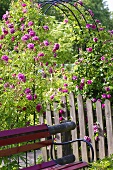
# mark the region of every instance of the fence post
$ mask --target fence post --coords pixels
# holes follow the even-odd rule
[[[90,99],[87,99],[86,103],[87,111],[88,125],[89,137],[91,138],[92,144],[94,151],[94,161],[98,160],[97,159],[96,146],[94,138],[93,140],[94,133],[93,126],[94,122],[93,113],[92,107],[92,103]],[[90,154],[91,156],[91,153]]]
[[[106,124],[107,135],[108,149],[108,156],[110,156],[110,154],[113,154],[113,125],[111,111],[110,101],[108,100],[106,100],[105,103],[105,110]]]

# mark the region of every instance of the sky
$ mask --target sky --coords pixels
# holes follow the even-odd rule
[[[110,11],[113,11],[113,0],[106,0],[107,3]]]

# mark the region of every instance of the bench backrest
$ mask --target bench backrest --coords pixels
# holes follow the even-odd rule
[[[61,124],[52,126],[48,126],[45,124],[34,126],[32,126],[20,128],[8,130],[0,131],[0,146],[2,150],[0,150],[0,157],[10,156],[16,154],[23,152],[26,152],[32,150],[38,149],[43,147],[48,146],[52,144],[52,137],[51,139],[47,137],[51,137],[51,135],[61,132],[65,132],[71,130],[75,128],[75,123],[73,122],[67,122]],[[10,146],[12,147],[7,149],[6,147],[5,148],[3,147],[8,145],[12,145]],[[40,141],[41,138],[47,138],[43,141]],[[14,145],[18,144],[17,145],[17,146]]]

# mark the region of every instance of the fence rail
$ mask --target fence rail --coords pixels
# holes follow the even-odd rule
[[[70,93],[68,97],[62,97],[61,100],[62,104],[62,108],[60,108],[64,111],[63,115],[62,113],[63,121],[72,120],[76,123],[76,128],[72,131],[71,135],[70,133],[61,134],[63,135],[58,134],[54,137],[57,142],[66,141],[71,139],[73,140],[79,138],[84,138],[84,136],[88,136],[92,139],[91,140],[94,150],[95,155],[93,160],[97,160],[99,158],[103,158],[106,156],[110,156],[110,154],[113,154],[113,125],[112,120],[113,122],[112,115],[110,102],[109,100],[105,100],[105,108],[103,109],[101,105],[101,102],[97,101],[94,105],[90,99],[89,99],[85,102],[83,102],[82,96],[78,94],[77,98],[75,98],[73,93]],[[66,154],[68,153],[70,154],[71,153],[75,154],[76,160],[80,160],[81,159],[85,161],[89,161],[90,159],[90,154],[91,154],[88,147],[87,147],[85,143],[73,143],[72,146],[65,146],[65,148],[62,146],[58,146],[58,147],[54,149],[54,156],[61,157]],[[41,116],[39,120],[40,120],[40,123],[45,123],[45,122],[49,125],[57,124],[60,122],[59,118],[61,117],[59,113],[58,104],[57,102],[54,102],[52,107],[48,103],[46,111],[46,115]],[[95,122],[98,122],[99,128],[99,133],[98,131],[99,136],[99,140],[97,141],[96,142],[95,137],[96,139],[98,138],[93,136],[95,136],[94,129],[93,125],[94,126]],[[49,155],[49,148],[44,148],[42,151],[45,162],[48,159]]]

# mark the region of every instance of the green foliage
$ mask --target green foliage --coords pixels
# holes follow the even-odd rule
[[[84,3],[86,7],[92,10],[94,14],[94,18],[98,19],[96,18],[98,18],[102,24],[102,25],[106,26],[107,29],[112,29],[113,27],[112,19],[111,18],[111,14],[109,10],[107,4],[106,6],[106,1],[102,0],[94,0],[96,1],[90,0],[83,0]]]
[[[103,159],[92,163],[90,168],[88,169],[91,170],[112,170],[113,168],[113,155],[109,156],[111,157],[107,157]]]
[[[39,155],[37,159],[37,164],[41,164],[43,162],[43,158],[42,155]]]
[[[60,3],[58,8],[54,5],[55,11],[63,17],[56,19],[55,16],[45,15],[40,10],[38,5],[26,0],[22,1],[18,0],[18,2],[12,2],[12,4],[9,13],[6,13],[5,17],[2,24],[1,23],[0,37],[1,35],[0,43],[1,47],[0,52],[0,104],[0,115],[2,120],[0,128],[3,129],[28,125],[29,123],[32,125],[34,116],[38,124],[39,115],[46,111],[46,104],[55,101],[60,101],[61,96],[66,95],[71,92],[75,92],[75,95],[82,94],[84,98],[96,98],[96,100],[101,99],[104,103],[104,99],[101,95],[105,92],[109,99],[113,92],[112,83],[113,76],[112,71],[112,55],[113,51],[112,34],[104,30],[99,31],[102,26],[97,23],[98,29],[94,24],[93,20],[89,12],[84,10],[82,6],[78,4],[79,11],[75,7],[65,4],[66,6],[65,11],[68,16],[68,21],[66,16],[61,11],[62,6]],[[39,38],[37,41],[33,39],[33,35],[30,35],[30,30]],[[79,9],[85,15],[87,22],[84,19],[80,14]],[[87,23],[95,28],[86,28]],[[111,91],[105,91],[105,88],[109,86]],[[74,15],[66,8],[69,8],[74,11]],[[28,46],[30,42],[33,46],[31,50]],[[44,41],[48,42],[49,44],[45,46]],[[29,39],[25,40],[25,35],[27,35]],[[98,38],[98,41],[94,42],[94,38]],[[25,92],[27,88],[31,92]],[[30,21],[34,24],[28,25]],[[54,49],[56,44],[58,49]],[[9,59],[3,59],[4,56]],[[79,19],[79,24],[77,19],[77,18]],[[25,4],[25,6],[21,5]]]

